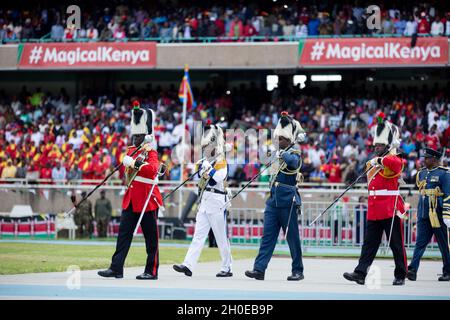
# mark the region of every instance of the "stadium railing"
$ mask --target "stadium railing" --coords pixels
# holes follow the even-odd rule
[[[92,188],[92,185],[96,185],[102,181],[101,179],[77,179],[71,180],[65,179],[61,180],[47,179],[35,179],[31,178],[27,179],[11,178],[0,178],[0,188],[7,188],[12,186],[16,187],[51,188],[72,188],[77,187],[85,189],[86,188]],[[342,183],[318,182],[303,182],[301,188],[313,189],[320,188],[324,189],[341,190],[346,188],[348,184]],[[124,187],[123,181],[119,179],[111,179],[103,185],[114,188],[115,187],[121,188]],[[179,180],[160,180],[159,184],[170,190],[171,187],[175,187],[179,184]],[[269,182],[253,182],[251,189],[263,188],[268,190]],[[401,189],[409,190],[413,190],[417,187],[413,184],[406,184],[401,186]],[[246,184],[248,181],[242,181],[236,184],[235,184],[233,189],[238,189]],[[365,188],[367,187],[366,183],[358,183],[353,187],[356,189]],[[188,185],[196,182],[194,182],[186,184]]]
[[[125,42],[148,41],[163,43],[212,43],[235,42],[295,42],[306,39],[319,39],[342,38],[384,38],[388,37],[405,38],[411,37],[398,34],[366,34],[344,35],[310,35],[302,37],[296,36],[247,36],[231,37],[227,36],[211,37],[198,37],[184,38],[162,37],[148,37],[126,38],[120,39],[110,38],[105,40],[95,39],[87,39],[83,38],[67,40],[56,40],[52,39],[50,34],[47,34],[40,38],[22,39],[4,39],[3,41],[7,44],[30,43],[68,43],[73,42],[77,43],[96,42]],[[423,33],[424,34],[418,34],[418,37],[436,37],[432,35]],[[450,37],[450,35],[444,35],[442,36]]]

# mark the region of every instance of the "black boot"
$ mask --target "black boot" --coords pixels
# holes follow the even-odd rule
[[[345,273],[343,274],[344,278],[350,281],[354,281],[355,282],[358,284],[363,285],[365,284],[365,276],[362,274],[354,272],[350,273]]]
[[[393,282],[393,285],[396,286],[401,286],[405,284],[405,279],[399,278],[395,278]]]
[[[409,269],[407,273],[407,279],[411,281],[416,281],[417,277],[417,272],[415,270],[411,269]]]
[[[234,274],[230,271],[221,271],[215,275],[217,276],[215,277],[232,277],[233,275]]]
[[[443,275],[438,278],[438,281],[450,281],[450,273],[444,273]]]
[[[110,277],[119,278],[123,278],[123,274],[121,273],[116,272],[110,269],[109,269],[102,271],[98,271],[98,275],[104,277]]]
[[[260,271],[254,270],[250,271],[246,271],[245,274],[247,277],[256,279],[257,280],[264,280],[265,273]]]
[[[146,273],[145,272],[137,276],[136,277],[137,280],[157,280],[158,278],[158,276],[157,275],[153,276],[152,274]]]
[[[192,276],[192,273],[190,269],[185,266],[181,264],[182,265],[173,265],[173,269],[178,272],[183,273],[187,276]]]
[[[287,279],[289,281],[299,281],[304,279],[304,277],[303,273],[297,272],[296,273],[292,273],[292,275],[288,276]]]

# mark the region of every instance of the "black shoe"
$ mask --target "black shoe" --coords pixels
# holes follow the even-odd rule
[[[417,275],[416,271],[415,271],[411,269],[409,271],[408,269],[407,275],[407,279],[411,281],[416,281],[417,277]]]
[[[443,275],[438,278],[438,281],[450,281],[450,273],[444,273]]]
[[[299,281],[304,279],[304,277],[303,273],[294,273],[286,278],[288,279],[286,280],[291,281]]]
[[[401,286],[405,284],[405,279],[397,278],[395,278],[393,282],[393,285],[396,286]]]
[[[147,273],[145,273],[145,272],[137,276],[136,277],[137,280],[157,280],[158,278],[158,277],[156,274],[155,276],[151,274]]]
[[[109,269],[102,271],[98,271],[98,275],[104,277],[110,277],[119,278],[123,278],[123,273],[119,273],[114,271],[110,269]]]
[[[192,274],[191,270],[190,270],[185,266],[181,264],[182,265],[173,265],[173,269],[178,272],[183,273],[187,276],[192,276]]]
[[[215,275],[217,276],[215,277],[232,277],[233,275],[234,274],[230,271],[226,272],[225,271],[221,271]]]
[[[354,272],[350,273],[345,273],[343,274],[344,278],[350,281],[353,281],[357,283],[357,284],[364,285],[365,283],[365,276],[361,274]]]
[[[246,271],[245,274],[247,277],[256,279],[257,280],[264,280],[265,273],[260,271],[254,270],[250,271]]]

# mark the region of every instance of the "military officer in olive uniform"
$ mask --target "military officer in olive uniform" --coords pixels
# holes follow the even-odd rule
[[[77,208],[75,215],[75,220],[77,224],[78,229],[77,230],[77,237],[89,237],[92,233],[92,223],[93,219],[92,212],[92,204],[90,200],[86,200],[80,204]],[[86,198],[86,193],[84,190],[81,194],[82,199]]]
[[[417,215],[417,239],[412,261],[408,267],[407,278],[412,281],[416,281],[420,260],[425,251],[428,244],[434,234],[438,244],[442,256],[443,264],[443,274],[437,279],[440,281],[450,281],[450,258],[449,239],[450,217],[450,169],[439,165],[442,153],[436,150],[430,148],[426,148],[424,154],[426,168],[419,171],[416,177],[416,183],[420,193]]]
[[[107,237],[107,232],[108,226],[111,218],[112,212],[112,208],[110,200],[105,197],[105,190],[101,190],[100,193],[101,197],[95,201],[95,217],[97,225],[98,237]]]

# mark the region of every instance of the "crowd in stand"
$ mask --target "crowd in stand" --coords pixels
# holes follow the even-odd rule
[[[347,35],[394,34],[404,36],[410,36],[416,33],[437,36],[441,35],[450,36],[450,8],[444,6],[446,2],[427,1],[409,1],[407,5],[397,6],[390,2],[378,1],[381,9],[381,29],[369,30],[366,21],[369,15],[366,11],[367,6],[373,4],[355,0],[352,4],[329,4],[325,1],[321,4],[311,4],[307,1],[286,4],[281,1],[273,1],[265,3],[251,2],[245,5],[238,1],[229,1],[210,7],[193,6],[188,2],[181,1],[175,5],[169,2],[162,5],[157,3],[144,5],[130,1],[120,1],[97,2],[81,9],[82,16],[80,29],[76,29],[67,22],[66,6],[58,5],[46,7],[37,6],[24,9],[4,7],[0,9],[0,43],[45,37],[54,41],[122,41],[126,39],[140,39],[159,38],[164,41],[194,40],[199,37],[244,37],[261,36],[269,39],[275,37],[300,37],[324,35]]]
[[[425,145],[434,148],[447,148],[445,166],[450,155],[450,132],[449,121],[450,105],[449,88],[400,88],[384,86],[373,91],[346,89],[330,87],[323,92],[301,91],[297,88],[276,88],[270,92],[259,88],[253,83],[249,86],[243,85],[224,93],[210,85],[200,90],[194,89],[197,107],[188,113],[187,128],[194,137],[194,120],[218,122],[224,129],[231,128],[269,130],[274,128],[281,110],[286,110],[300,121],[307,134],[307,141],[301,145],[303,164],[302,171],[307,182],[350,182],[363,170],[367,160],[371,158],[371,127],[377,114],[382,111],[388,119],[400,126],[405,165],[403,176],[406,182],[414,183],[415,172],[422,166],[420,156]],[[102,179],[121,161],[129,141],[129,125],[132,100],[138,99],[142,104],[156,111],[157,117],[155,132],[161,161],[169,165],[163,180],[180,180],[180,165],[172,150],[179,144],[185,131],[181,121],[182,110],[175,87],[165,89],[149,86],[139,89],[122,85],[111,98],[103,95],[84,96],[76,103],[72,103],[66,91],[62,89],[55,95],[37,88],[31,92],[25,87],[13,97],[0,91],[0,175],[1,179],[12,178],[45,179],[52,180],[69,179]],[[248,161],[261,148],[269,149],[270,141],[257,145],[235,143],[235,153],[244,152],[247,160],[243,163],[229,163],[229,175],[232,184],[248,180],[265,166],[259,161]],[[112,179],[123,180],[123,171],[119,170]],[[191,163],[184,172],[185,176],[195,168]],[[262,176],[260,181],[268,181],[269,176]]]

